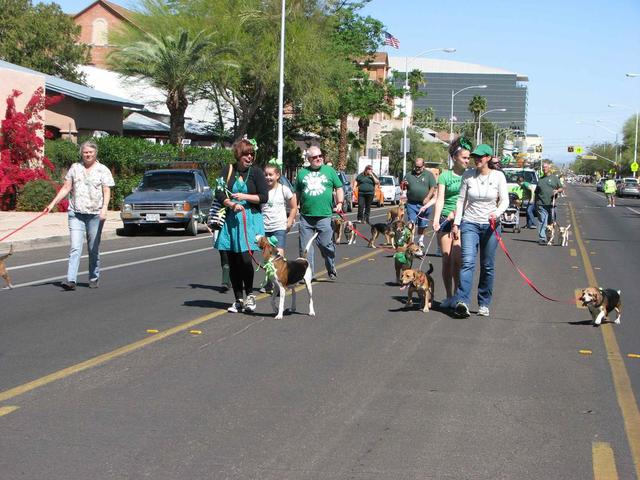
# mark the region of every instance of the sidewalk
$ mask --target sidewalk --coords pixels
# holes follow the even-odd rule
[[[0,253],[8,250],[9,244],[13,244],[15,251],[64,245],[69,245],[69,235],[67,213],[51,213],[45,215],[0,243]],[[0,212],[0,238],[1,238],[38,216],[38,212]],[[102,239],[116,238],[116,229],[123,227],[118,211],[109,211],[103,228]]]

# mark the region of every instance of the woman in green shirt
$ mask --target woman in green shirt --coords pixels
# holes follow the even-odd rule
[[[361,223],[369,223],[370,211],[375,192],[375,186],[380,183],[377,177],[373,172],[373,168],[372,165],[367,165],[362,173],[357,176],[355,181],[358,188],[358,204],[357,221]]]
[[[453,168],[440,173],[437,183],[437,194],[433,219],[433,228],[438,234],[438,239],[442,256],[442,274],[443,282],[446,292],[446,298],[441,304],[441,308],[453,308],[452,304],[459,281],[459,275],[461,263],[461,238],[454,239],[451,233],[451,229],[454,217],[463,173],[467,168],[472,148],[471,143],[463,137],[459,137],[450,146],[449,153],[453,161]]]

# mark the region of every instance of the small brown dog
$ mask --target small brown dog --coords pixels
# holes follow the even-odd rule
[[[431,263],[429,263],[429,270],[425,272],[412,269],[407,269],[402,272],[401,279],[401,289],[408,288],[406,307],[409,307],[413,305],[413,294],[417,293],[418,298],[423,300],[422,309],[423,312],[428,312],[432,306],[432,302],[434,297],[434,282],[431,274],[433,271],[433,267]]]
[[[10,289],[14,287],[13,286],[5,264],[5,260],[12,255],[13,251],[13,244],[11,244],[9,252],[0,257],[0,276],[5,280],[6,284],[6,288]]]
[[[336,218],[332,220],[333,239],[334,243],[339,244],[341,243],[343,235],[344,235],[349,245],[355,243],[355,234],[353,222],[342,218]]]
[[[385,236],[385,245],[391,245],[392,248],[396,248],[396,238],[401,235],[405,228],[405,223],[401,220],[397,220],[391,223],[377,223],[371,225],[371,236],[368,247],[375,248],[375,241],[381,233]]]
[[[617,317],[614,321],[615,324],[620,324],[621,320],[622,305],[621,300],[621,290],[603,289],[595,287],[588,287],[583,289],[580,298],[582,304],[588,308],[592,316],[595,325],[600,325],[603,319],[608,320],[608,314],[615,309]]]
[[[398,206],[390,208],[387,214],[387,223],[391,223],[397,220],[403,220],[405,212],[403,204],[398,205]]]
[[[396,252],[393,256],[394,260],[394,264],[396,283],[400,283],[401,272],[411,268],[414,257],[422,257],[423,253],[419,246],[411,241],[404,245],[396,247]]]

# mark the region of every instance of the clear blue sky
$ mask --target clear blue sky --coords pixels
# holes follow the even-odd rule
[[[390,55],[411,56],[431,48],[454,47],[458,51],[453,54],[440,54],[444,58],[501,68],[525,74],[529,77],[528,132],[543,135],[545,143],[545,155],[560,163],[573,160],[566,152],[566,145],[615,140],[614,135],[601,128],[575,124],[579,121],[594,123],[598,119],[611,123],[610,127],[621,132],[623,122],[632,115],[632,111],[606,107],[610,103],[619,103],[635,108],[640,105],[640,78],[625,78],[627,72],[640,73],[640,0],[521,0],[517,2],[500,0],[457,0],[446,2],[419,0],[372,0],[364,12],[382,21],[390,32],[400,40],[400,50],[385,47]],[[64,12],[75,13],[90,4],[92,0],[59,0]],[[112,0],[125,6],[136,4],[133,0]]]

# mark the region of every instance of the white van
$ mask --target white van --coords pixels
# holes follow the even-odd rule
[[[384,202],[389,202],[398,206],[400,202],[401,191],[399,182],[397,178],[393,176],[387,175],[382,175],[379,177],[380,183],[380,187],[384,197]]]

